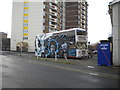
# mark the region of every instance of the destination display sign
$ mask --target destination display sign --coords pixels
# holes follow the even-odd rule
[[[77,35],[76,38],[76,42],[87,42],[87,36],[83,35]]]

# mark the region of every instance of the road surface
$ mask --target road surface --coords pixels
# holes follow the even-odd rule
[[[21,56],[9,53],[5,53],[1,55],[0,56],[1,58],[2,56],[2,87],[5,88],[118,88],[118,75],[113,73],[104,73],[99,70],[94,68],[94,70],[92,67],[90,68],[77,65],[71,65],[59,63],[45,61],[37,60],[33,57],[31,56],[25,57],[27,56]]]

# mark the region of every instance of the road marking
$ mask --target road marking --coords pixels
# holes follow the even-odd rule
[[[95,73],[90,73],[88,74],[97,76],[99,74]]]
[[[0,55],[0,58],[4,58],[8,56]]]
[[[87,67],[90,68],[94,68],[96,67],[90,66]]]

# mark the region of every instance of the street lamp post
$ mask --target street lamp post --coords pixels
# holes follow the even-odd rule
[[[22,48],[23,46],[21,41],[20,45],[21,43],[21,56],[22,54]]]
[[[20,48],[20,57],[22,54],[22,46],[23,46],[21,42],[20,41],[20,45],[18,45]]]

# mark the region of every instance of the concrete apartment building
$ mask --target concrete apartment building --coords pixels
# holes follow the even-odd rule
[[[28,52],[33,52],[34,50],[34,43],[36,35],[38,35],[44,33],[52,32],[54,31],[61,30],[60,13],[61,13],[60,10],[61,9],[60,6],[60,2],[56,1],[58,0],[54,0],[51,2],[42,2],[41,0],[38,2],[29,2],[29,0],[24,0],[20,2],[16,2],[19,0],[14,0],[13,4],[12,27],[11,45],[11,50],[16,50],[16,44],[19,42],[28,42],[29,47],[28,48]]]
[[[109,12],[111,19],[112,26],[113,40],[113,65],[116,66],[120,66],[120,56],[119,58],[120,52],[120,0],[113,0],[113,1],[109,3]]]
[[[7,34],[3,32],[0,32],[0,50],[2,50],[3,43],[3,39],[7,38]]]
[[[9,50],[10,50],[10,38],[7,38],[7,34],[3,32],[0,32],[0,50],[6,50],[4,51]]]
[[[6,39],[7,38],[7,34],[3,32],[0,32],[0,50],[2,50],[3,43],[3,39]]]
[[[66,9],[65,14],[65,29],[74,28],[81,28],[87,30],[88,30],[88,14],[87,16],[88,12],[87,9],[88,11],[88,3],[84,1],[85,2],[81,2],[77,1],[79,2],[66,2],[65,5],[65,11]]]
[[[22,0],[14,0],[13,4],[12,21],[11,46],[11,50],[16,51],[16,46],[18,42],[27,42],[28,44],[28,52],[34,52],[35,45],[34,44],[35,39],[36,35],[42,34],[43,33],[47,33],[55,31],[64,30],[62,29],[77,28],[82,28],[87,30],[87,3],[85,2],[81,2],[81,5],[80,2],[74,3],[76,4],[72,6],[69,6],[68,2],[61,2],[58,0],[48,0],[50,1],[42,0]],[[70,11],[70,7],[74,10],[73,11],[75,10],[75,14],[74,12]],[[73,15],[68,15],[70,12],[73,13]],[[82,8],[83,6],[83,9],[79,9]],[[70,16],[72,17],[67,17]],[[35,2],[36,1],[38,2]],[[72,22],[74,23],[71,23]],[[71,26],[73,27],[70,27]]]

